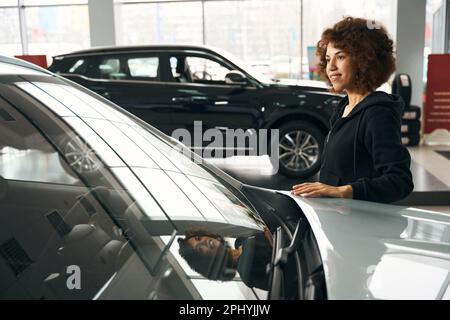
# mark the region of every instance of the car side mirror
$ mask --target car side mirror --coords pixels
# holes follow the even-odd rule
[[[240,85],[246,85],[248,84],[248,80],[244,74],[242,72],[233,70],[226,74],[225,79],[225,83],[229,84]]]

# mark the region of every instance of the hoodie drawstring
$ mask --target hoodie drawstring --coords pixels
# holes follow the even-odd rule
[[[353,152],[354,150],[353,159],[353,163],[354,177],[356,177],[356,157],[357,149],[356,151],[357,145],[357,141],[358,133],[361,121],[366,110],[365,108],[364,108],[361,113],[358,120],[355,132],[354,141]]]

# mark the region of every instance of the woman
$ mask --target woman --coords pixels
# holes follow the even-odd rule
[[[368,20],[348,17],[337,23],[331,28],[324,31],[318,44],[316,53],[319,58],[319,71],[332,87],[332,92],[346,94],[330,120],[331,128],[326,140],[322,160],[319,183],[304,183],[293,186],[292,194],[307,197],[326,197],[347,198],[386,203],[394,202],[406,197],[413,189],[412,175],[409,167],[411,159],[408,150],[401,144],[401,119],[404,103],[400,96],[374,91],[388,80],[395,69],[395,60],[393,52],[393,42],[389,37],[384,27],[376,28]]]
[[[255,287],[260,289],[267,290],[267,282],[266,265],[270,263],[272,251],[272,236],[269,230],[265,229],[264,233],[257,234],[251,237],[241,238],[237,238],[235,244],[235,248],[231,248],[222,236],[202,229],[186,231],[184,239],[180,238],[178,239],[180,255],[186,260],[191,268],[208,279],[226,281],[232,280],[238,270],[241,280],[249,287]]]

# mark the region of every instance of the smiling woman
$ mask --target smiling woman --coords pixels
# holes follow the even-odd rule
[[[390,75],[395,71],[395,58],[393,54],[393,42],[389,37],[385,28],[379,23],[364,19],[346,18],[335,25],[332,29],[328,29],[323,32],[321,40],[317,43],[317,54],[320,60],[319,65],[319,69],[325,80],[329,82],[332,86],[332,90],[336,92],[348,91],[350,89],[365,93],[373,91],[389,79]],[[346,76],[346,79],[337,79],[335,75]],[[351,60],[345,58],[351,55]],[[337,64],[341,68],[336,68]]]
[[[411,159],[407,149],[401,143],[400,119],[405,103],[400,96],[374,91],[386,82],[395,70],[395,59],[393,51],[393,42],[389,37],[385,28],[375,21],[348,17],[335,24],[332,28],[326,29],[317,45],[317,55],[319,59],[319,71],[331,86],[331,91],[335,93],[343,93],[347,95],[338,106],[330,120],[330,131],[325,143],[319,183],[306,183],[293,186],[292,194],[310,197],[328,197],[351,198],[379,202],[395,202],[407,196],[413,189],[412,175],[409,168]]]

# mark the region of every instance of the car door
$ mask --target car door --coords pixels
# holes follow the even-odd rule
[[[161,81],[161,75],[165,67],[160,64],[161,60],[159,54],[154,52],[131,53],[127,52],[114,53],[97,55],[90,57],[90,67],[85,70],[81,70],[84,74],[71,73],[63,75],[73,80],[108,99],[152,125],[164,132],[170,134],[173,129],[171,115],[171,107],[170,99],[171,95],[167,87]]]
[[[173,122],[171,114],[171,98],[170,89],[161,81],[161,77],[166,67],[161,62],[161,57],[158,53],[152,52],[144,52],[142,53],[126,53],[115,56],[102,57],[99,62],[99,67],[100,77],[105,78],[104,70],[109,68],[111,62],[118,63],[119,67],[115,67],[112,74],[108,71],[108,80],[103,82],[98,83],[99,87],[106,89],[107,98],[113,101],[130,112],[169,135],[173,130]]]
[[[173,120],[177,127],[186,129],[194,136],[194,125],[202,130],[202,134],[209,129],[217,129],[224,133],[228,129],[244,129],[257,128],[262,120],[262,108],[259,100],[257,87],[249,82],[244,85],[225,82],[225,76],[234,68],[216,57],[200,53],[177,53],[173,52],[168,55],[171,68],[170,79],[168,79],[168,85],[173,88],[172,104]],[[204,147],[210,142],[202,139]]]

